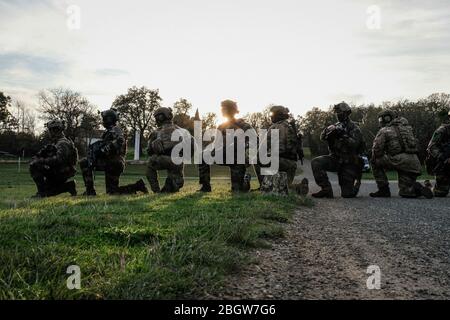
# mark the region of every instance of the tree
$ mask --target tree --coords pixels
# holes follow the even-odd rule
[[[121,123],[133,132],[139,131],[141,136],[141,149],[142,151],[143,138],[151,132],[155,127],[155,122],[153,118],[153,114],[156,109],[160,108],[162,99],[159,94],[159,90],[155,90],[149,89],[144,86],[139,88],[135,86],[128,89],[127,93],[117,97],[113,103],[113,107],[117,109],[120,114]]]
[[[244,116],[244,119],[256,130],[264,129],[268,129],[271,125],[270,112],[270,110],[273,105],[269,105],[269,106],[265,108],[262,112],[257,112],[248,114]]]
[[[174,120],[173,118],[174,123],[180,127],[189,130],[193,135],[194,125],[194,118],[191,118],[189,114],[192,108],[192,104],[188,101],[185,99],[181,98],[176,102],[174,104],[172,110],[173,108]]]
[[[202,122],[202,128],[203,132],[204,132],[209,129],[213,129],[216,128],[217,122],[217,115],[214,113],[208,113],[203,117]]]
[[[17,124],[17,132],[20,133],[24,133],[35,134],[36,124],[35,120],[35,116],[33,112],[23,101],[17,100],[14,102],[14,106],[17,116],[16,114]]]
[[[16,120],[12,115],[9,109],[11,106],[11,97],[7,96],[2,92],[0,92],[0,130],[10,130],[15,126],[17,121]]]
[[[86,119],[91,119],[99,117],[95,107],[83,96],[79,92],[75,92],[69,89],[61,88],[57,88],[39,92],[38,98],[39,96],[39,110],[41,113],[41,119],[48,121],[56,119],[64,120],[66,124],[66,136],[74,141],[74,142],[83,143],[83,139],[86,135],[86,130],[93,132],[97,129],[99,121],[91,122],[91,127],[82,126],[83,122],[86,122]]]

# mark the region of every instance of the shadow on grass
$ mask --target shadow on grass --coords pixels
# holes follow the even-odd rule
[[[228,190],[228,184],[221,183],[212,194],[194,193],[196,186],[190,183],[182,193],[170,195],[153,195],[118,197],[100,196],[96,198],[75,197],[60,197],[38,201],[23,200],[8,208],[0,208],[0,298],[63,299],[79,298],[98,299],[115,298],[126,299],[164,299],[194,297],[216,290],[226,275],[239,271],[241,266],[249,261],[248,250],[257,247],[268,247],[269,240],[284,236],[281,224],[289,221],[292,213],[298,205],[308,204],[306,200],[295,197],[281,198],[253,193],[233,196]],[[74,264],[80,266],[82,273],[82,291],[69,291],[66,287],[66,267]]]

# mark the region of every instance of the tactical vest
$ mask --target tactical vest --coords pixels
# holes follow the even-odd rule
[[[397,124],[393,125],[394,130],[396,133],[399,143],[401,147],[401,153],[414,154],[418,154],[417,140],[416,140],[411,126],[407,125],[395,125]]]

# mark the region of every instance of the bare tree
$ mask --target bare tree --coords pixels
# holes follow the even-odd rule
[[[85,135],[86,128],[87,128],[93,131],[97,128],[95,126],[98,121],[91,122],[91,126],[83,126],[83,122],[86,122],[86,119],[98,119],[98,115],[94,106],[83,96],[79,93],[65,88],[56,88],[42,91],[38,94],[39,102],[39,110],[41,114],[40,118],[47,121],[58,119],[64,120],[66,124],[66,136],[75,141],[77,138],[82,139]]]
[[[17,99],[14,103],[14,108],[16,113],[17,125],[17,133],[24,133],[35,134],[36,124],[34,111],[22,101]]]

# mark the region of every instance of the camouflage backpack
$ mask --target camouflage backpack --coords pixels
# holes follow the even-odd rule
[[[414,135],[412,127],[409,125],[394,125],[394,130],[395,130],[399,140],[402,150],[402,152],[409,154],[417,154],[418,150],[417,141]]]

